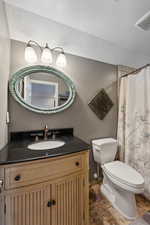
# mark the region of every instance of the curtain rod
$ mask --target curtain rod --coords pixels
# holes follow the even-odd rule
[[[135,70],[124,75],[119,78],[121,78],[131,75],[135,75],[137,73],[141,70],[145,68],[146,67],[150,66],[150,64],[147,64]]]

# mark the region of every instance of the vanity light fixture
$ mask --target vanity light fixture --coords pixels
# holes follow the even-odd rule
[[[65,52],[61,52],[58,56],[56,61],[56,65],[59,67],[65,68],[63,67],[65,67],[67,63],[65,54],[63,53]]]
[[[44,49],[42,51],[41,57],[41,61],[46,64],[52,64],[52,62],[53,62],[51,49],[49,47],[47,43],[46,44],[46,45]]]
[[[28,42],[25,49],[25,60],[29,63],[35,63],[37,61],[37,57],[36,53],[34,49],[29,42]]]
[[[41,54],[41,56],[40,58],[42,63],[47,64],[52,64],[53,60],[53,56],[52,53],[54,52],[58,53],[56,60],[56,66],[64,68],[66,66],[67,62],[65,54],[63,48],[59,47],[56,47],[51,49],[46,42],[46,45],[43,49],[37,42],[30,40],[27,44],[25,50],[25,58],[26,62],[31,63],[31,64],[36,62],[38,58],[36,52],[34,48],[34,46],[38,46],[40,50]]]

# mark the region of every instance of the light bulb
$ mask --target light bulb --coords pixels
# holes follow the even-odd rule
[[[34,51],[33,47],[30,46],[32,45],[27,45],[25,49],[25,58],[26,62],[31,63],[35,63],[37,60],[37,56],[35,50]]]
[[[63,52],[59,54],[56,61],[56,65],[59,67],[65,68],[64,67],[66,66],[67,62],[65,54]]]
[[[52,64],[52,54],[50,49],[46,43],[46,47],[43,49],[41,57],[41,61],[46,64]]]

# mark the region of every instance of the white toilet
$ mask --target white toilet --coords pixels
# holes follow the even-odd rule
[[[103,183],[101,187],[101,191],[105,196],[120,213],[126,218],[130,220],[135,219],[137,216],[137,211],[136,207],[135,194],[144,192],[144,180],[142,176],[134,169],[132,168],[128,165],[120,161],[114,161],[116,153],[117,153],[117,140],[116,140],[112,138],[102,138],[104,139],[100,139],[94,140],[92,141],[94,160],[101,165],[103,172]]]

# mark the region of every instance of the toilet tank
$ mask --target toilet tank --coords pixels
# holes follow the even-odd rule
[[[106,163],[114,161],[117,151],[117,140],[112,138],[100,138],[102,139],[97,139],[92,141],[92,145],[93,151],[94,160],[98,163],[102,165]]]

